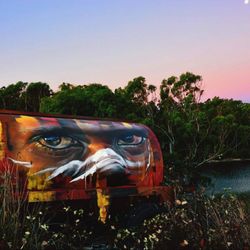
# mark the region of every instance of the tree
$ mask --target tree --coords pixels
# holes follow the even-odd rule
[[[163,80],[160,86],[160,97],[161,97],[159,105],[160,112],[159,117],[161,124],[159,128],[164,135],[165,140],[169,142],[169,153],[173,155],[176,142],[176,135],[186,133],[190,133],[192,125],[196,126],[199,124],[195,124],[196,120],[196,114],[197,113],[193,112],[199,108],[199,102],[203,92],[201,88],[201,84],[202,80],[201,76],[197,75],[187,72],[179,77],[173,76]]]
[[[135,121],[143,123],[150,126],[153,126],[153,117],[157,111],[156,102],[157,101],[156,96],[156,87],[153,85],[147,85],[144,77],[140,76],[128,82],[128,84],[123,88],[119,88],[115,90],[116,101],[117,109],[121,111],[118,114],[118,118],[124,118]],[[150,101],[148,100],[150,96]]]
[[[156,96],[157,88],[153,85],[147,85],[145,77],[140,76],[133,79],[123,88],[119,88],[112,92],[107,86],[100,84],[79,85],[75,86],[69,83],[62,83],[57,92],[53,94],[48,84],[40,82],[30,83],[19,82],[0,89],[0,108],[32,111],[38,111],[39,107],[41,112],[101,117],[107,117],[124,119],[142,123],[153,129],[159,138],[165,161],[165,166],[174,166],[183,173],[189,173],[212,159],[235,157],[241,157],[250,158],[250,104],[239,101],[222,99],[216,97],[201,103],[203,93],[201,76],[188,72],[177,77],[172,76],[162,81],[160,87],[160,99]]]
[[[177,167],[181,173],[190,175],[193,171],[196,172],[199,167],[212,160],[237,156],[241,155],[250,158],[250,152],[245,148],[249,148],[250,142],[250,111],[249,104],[244,104],[240,101],[228,100],[216,98],[207,101],[203,103],[200,101],[204,90],[201,88],[202,84],[202,78],[198,75],[187,72],[179,77],[173,76],[163,80],[160,87],[160,101],[158,105],[159,111],[156,120],[156,131],[164,154],[166,165]]]
[[[1,109],[20,110],[24,110],[24,102],[23,94],[25,93],[26,87],[28,83],[20,81],[14,84],[10,84],[10,85],[6,87],[2,87],[0,90],[0,107]]]
[[[207,142],[207,148],[209,144],[210,146],[209,150],[210,155],[214,152],[220,152],[220,157],[226,158],[241,157],[250,158],[250,153],[248,149],[250,144],[250,104],[245,104],[240,101],[231,100],[225,99],[221,99],[215,96],[212,100],[208,100],[202,105],[202,109],[204,113],[206,113],[210,126],[209,127],[209,134]]]
[[[74,86],[70,84],[62,84],[59,91],[55,93],[52,97],[48,97],[43,99],[41,105],[41,112],[66,114],[77,115],[91,116],[100,117],[112,117],[116,115],[117,109],[116,111],[115,97],[113,92],[106,86],[100,84],[96,84],[82,85]]]
[[[137,104],[142,105],[146,103],[147,101],[148,94],[147,90],[147,86],[146,81],[144,77],[140,76],[141,77],[134,78],[131,82],[130,80],[124,90],[127,97],[128,98],[133,102]]]
[[[26,111],[37,112],[39,111],[40,103],[42,98],[51,96],[53,92],[50,87],[47,83],[37,82],[32,82],[27,86],[26,91],[24,94],[25,100],[25,109]]]

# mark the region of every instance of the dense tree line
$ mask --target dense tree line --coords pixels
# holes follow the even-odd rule
[[[203,164],[210,160],[228,158],[250,158],[250,104],[230,99],[222,99],[218,97],[201,102],[203,93],[201,76],[187,72],[178,77],[173,76],[163,80],[158,91],[156,86],[147,84],[145,78],[140,76],[132,80],[123,88],[119,88],[113,91],[107,86],[95,83],[86,85],[73,85],[69,83],[62,83],[57,91],[53,92],[47,83],[37,82],[31,83],[19,82],[0,89],[0,108],[24,111],[77,115],[123,119],[143,123],[151,127],[159,138],[166,165],[171,169],[178,169],[183,172],[197,169]]]

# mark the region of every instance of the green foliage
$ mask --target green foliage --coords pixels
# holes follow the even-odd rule
[[[52,95],[52,91],[47,83],[37,82],[33,82],[28,85],[25,92],[25,100],[26,110],[28,111],[37,112],[39,111],[40,103],[42,98],[51,96]]]
[[[147,101],[147,87],[146,80],[145,78],[140,76],[136,78],[131,81],[129,81],[127,86],[125,87],[124,91],[127,98],[131,101],[139,105],[142,105],[146,103]]]
[[[250,158],[250,104],[239,101],[223,99],[215,97],[204,102],[200,101],[204,91],[202,87],[202,76],[187,72],[178,76],[171,76],[163,80],[160,85],[160,92],[158,97],[156,88],[153,84],[148,85],[145,78],[140,76],[133,79],[123,88],[118,88],[113,91],[104,85],[95,83],[87,85],[73,85],[69,83],[63,83],[59,86],[59,90],[53,93],[48,84],[39,82],[31,83],[18,82],[0,89],[0,108],[29,111],[40,111],[46,113],[90,116],[123,119],[143,123],[150,127],[156,134],[160,142],[166,167],[174,170],[178,177],[191,174],[208,161],[224,158]]]
[[[41,100],[43,97],[47,97],[51,95],[52,91],[47,83],[37,82],[29,83],[20,81],[15,84],[10,84],[10,85],[6,87],[2,87],[0,90],[0,108],[3,109],[18,110],[34,112],[38,112]]]
[[[75,115],[79,115],[101,117],[110,117],[115,116],[117,111],[115,105],[115,96],[113,92],[106,86],[100,84],[80,85],[76,86],[68,85],[63,84],[65,85],[61,85],[61,90],[54,94],[52,97],[44,98],[41,103],[41,107],[40,111],[48,113],[55,113]]]
[[[25,102],[23,94],[24,94],[26,87],[28,83],[19,81],[15,84],[10,84],[10,85],[6,87],[2,87],[0,90],[0,108],[3,109],[22,110],[24,110],[24,104]]]
[[[249,128],[250,126],[250,104],[245,104],[240,101],[221,99],[216,97],[203,103],[200,101],[203,94],[202,83],[202,77],[188,72],[178,77],[173,76],[163,81],[160,87],[160,94],[161,98],[158,104],[159,110],[154,130],[160,140],[165,160],[165,166],[174,167],[175,171],[185,175],[191,175],[199,167],[211,160],[225,158],[250,158],[249,146],[250,140]]]
[[[164,158],[166,182],[175,183],[184,183],[196,177],[196,172],[202,165],[211,160],[227,158],[250,158],[250,104],[239,101],[224,99],[215,97],[204,102],[200,101],[203,93],[201,76],[188,72],[179,77],[173,76],[163,80],[160,86],[160,94],[158,99],[155,85],[147,85],[145,78],[140,76],[132,80],[123,88],[118,88],[114,92],[106,86],[99,84],[80,85],[76,86],[69,83],[62,83],[57,92],[53,93],[48,84],[39,82],[33,83],[18,82],[0,89],[0,108],[24,111],[39,111],[47,113],[52,113],[125,119],[147,124],[156,134],[160,142]],[[136,229],[119,229],[111,227],[114,245],[120,249],[242,249],[250,244],[249,233],[249,220],[244,211],[244,207],[235,197],[229,196],[212,199],[199,195],[195,195],[191,197],[180,196],[176,201],[175,206],[168,208],[168,212],[147,221],[140,227]],[[83,219],[90,216],[79,210],[65,209],[63,216],[66,222],[56,225],[47,220],[47,210],[28,210],[21,204],[21,200],[13,200],[10,192],[14,188],[2,185],[0,191],[1,202],[0,213],[0,248],[23,249],[78,249],[85,245],[93,240],[93,226],[87,229]],[[4,179],[6,184],[11,176],[5,175]]]

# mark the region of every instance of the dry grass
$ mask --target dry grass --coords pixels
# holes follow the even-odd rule
[[[25,199],[24,185],[20,184],[18,170],[5,161],[5,170],[2,174],[0,193],[1,204],[0,209],[0,249],[39,249],[43,250],[56,249],[83,249],[84,246],[91,244],[95,238],[103,234],[109,237],[109,243],[116,249],[184,249],[216,249],[220,250],[227,249],[250,249],[250,222],[245,203],[235,196],[228,193],[217,197],[208,197],[201,193],[187,194],[183,192],[178,193],[174,206],[166,206],[166,211],[149,220],[144,221],[143,225],[136,228],[127,228],[119,229],[110,222],[101,231],[96,230],[96,222],[90,220],[91,217],[95,217],[94,213],[90,213],[81,208],[76,209],[70,206],[62,206],[60,211],[57,209],[55,215],[60,213],[62,220],[56,223],[51,213],[54,208],[39,204],[31,208]]]
[[[183,194],[176,200],[176,204],[171,207],[167,207],[167,212],[160,214],[153,218],[144,222],[142,226],[135,229],[123,229],[118,231],[115,243],[118,249],[174,249],[216,249],[220,250],[227,249],[250,249],[250,222],[248,214],[245,213],[245,204],[233,195],[229,194],[225,194],[215,198],[207,197],[201,193],[197,194],[188,195]]]
[[[0,199],[1,203],[0,212],[0,249],[39,249],[41,246],[42,238],[44,234],[43,229],[45,222],[44,210],[41,204],[37,204],[31,207],[28,205],[26,197],[25,184],[21,183],[21,179],[19,175],[18,167],[13,167],[13,165],[6,160],[4,160],[0,163],[2,164],[1,169],[3,170],[1,173]]]

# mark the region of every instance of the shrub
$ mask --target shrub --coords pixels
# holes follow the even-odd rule
[[[176,200],[175,205],[171,207],[167,206],[167,212],[162,213],[151,219],[144,221],[143,225],[137,228],[131,229],[120,229],[117,233],[115,240],[115,246],[121,249],[198,249],[249,249],[250,237],[250,221],[248,216],[245,212],[245,206],[243,202],[238,200],[236,196],[229,194],[224,194],[218,197],[208,197],[200,193],[194,193],[190,195],[183,194]]]

